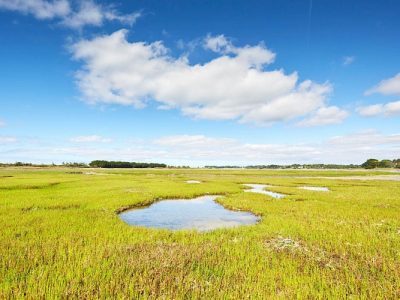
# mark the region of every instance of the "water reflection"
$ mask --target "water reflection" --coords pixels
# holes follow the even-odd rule
[[[320,191],[327,192],[330,190],[326,187],[321,187],[305,186],[301,186],[303,187],[298,187],[301,189],[315,191]]]
[[[195,180],[187,180],[186,183],[191,184],[197,184],[201,183],[201,181]]]
[[[195,229],[200,231],[204,231],[221,228],[235,227],[241,225],[246,225],[255,224],[260,218],[251,213],[247,212],[232,211],[225,208],[214,201],[218,196],[203,196],[193,199],[184,199],[162,200],[144,208],[133,209],[120,214],[120,218],[128,224],[133,225],[155,228],[162,228],[174,230],[185,229]]]
[[[261,193],[262,194],[268,195],[274,198],[280,199],[284,197],[285,197],[285,195],[280,193],[269,191],[264,189],[269,186],[268,185],[260,184],[242,184],[244,185],[251,188],[252,189],[246,189],[245,192]]]

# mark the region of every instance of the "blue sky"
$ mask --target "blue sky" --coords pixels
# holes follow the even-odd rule
[[[161,162],[199,166],[207,164],[334,163],[360,163],[370,157],[394,159],[400,156],[400,18],[400,2],[392,0],[374,1],[303,0],[263,1],[150,1],[0,0],[0,162],[25,161],[38,162],[89,161],[95,159],[106,159]]]

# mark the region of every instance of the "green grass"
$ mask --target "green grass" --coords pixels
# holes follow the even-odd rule
[[[239,170],[88,170],[109,175],[87,175],[85,169],[30,169],[6,168],[0,171],[0,298],[141,298],[203,298],[207,299],[326,298],[400,299],[400,182],[388,181],[364,181],[290,177],[295,176],[367,176],[385,173],[377,171],[325,171],[279,170],[275,171]],[[163,198],[189,198],[206,193],[227,195],[219,200],[224,206],[253,212],[263,217],[260,224],[208,232],[156,230],[130,226],[122,222],[115,213],[122,208],[147,204]],[[288,194],[286,198],[279,200],[261,194],[245,193],[240,183],[262,183],[274,185],[271,190]],[[297,189],[300,185],[325,186],[332,190],[327,193]],[[203,184],[186,184],[187,179],[201,180]]]

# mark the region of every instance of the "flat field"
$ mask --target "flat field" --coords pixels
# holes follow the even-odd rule
[[[378,180],[371,176],[385,174],[378,171],[234,170],[156,169],[138,170],[1,168],[0,174],[0,298],[113,298],[214,299],[317,298],[400,299],[400,181]],[[206,194],[220,194],[225,196],[217,200],[227,208],[250,211],[262,217],[261,221],[255,225],[206,232],[188,231],[173,231],[130,226],[121,221],[117,213],[125,208],[149,204],[160,199],[173,198],[189,198]],[[288,195],[282,199],[275,199],[266,195],[243,192],[242,183],[257,183],[271,185],[270,190]],[[298,189],[303,185],[329,187],[330,193]],[[344,176],[362,176],[373,180],[338,179]],[[200,180],[201,184],[187,184],[185,180]]]

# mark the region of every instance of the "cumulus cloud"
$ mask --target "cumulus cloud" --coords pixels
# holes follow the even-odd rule
[[[297,126],[302,127],[307,127],[337,124],[341,123],[348,117],[349,113],[348,112],[339,108],[335,106],[331,106],[329,107],[323,107],[319,109],[307,119],[304,120],[297,123]]]
[[[69,140],[72,142],[79,143],[108,143],[112,141],[110,138],[106,138],[98,135],[89,135],[87,136],[81,136],[73,137]]]
[[[350,65],[351,64],[355,61],[355,56],[344,56],[343,59],[343,65],[346,66]]]
[[[111,6],[100,5],[95,3],[93,0],[83,0],[78,2],[69,0],[0,0],[0,9],[15,11],[24,14],[33,16],[38,19],[55,19],[65,26],[73,28],[80,28],[87,25],[96,26],[100,26],[107,21],[117,21],[125,24],[132,25],[140,16],[139,12],[128,14],[121,14],[116,9]]]
[[[76,78],[84,100],[92,104],[99,103],[129,105],[142,108],[150,101],[156,101],[161,109],[179,109],[185,115],[201,119],[224,120],[232,119],[241,122],[263,125],[303,117],[325,106],[332,88],[329,83],[318,84],[308,80],[300,81],[297,73],[285,74],[282,69],[271,70],[268,66],[274,62],[275,54],[263,45],[236,47],[223,36],[207,37],[204,42],[205,48],[215,52],[217,57],[202,64],[191,64],[186,56],[175,58],[170,55],[170,51],[159,41],[151,43],[127,41],[127,30],[122,30],[106,35],[89,40],[82,40],[71,47],[74,58],[83,62],[83,67],[77,73]]]
[[[375,104],[367,106],[360,107],[356,110],[361,116],[370,117],[381,115],[389,117],[390,116],[396,116],[400,115],[400,101],[393,101],[395,102],[391,102],[384,104]]]
[[[380,82],[374,87],[370,89],[365,92],[365,95],[370,95],[375,93],[379,93],[385,95],[400,95],[400,73],[399,73],[393,77],[386,79],[385,79]]]

